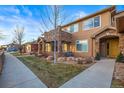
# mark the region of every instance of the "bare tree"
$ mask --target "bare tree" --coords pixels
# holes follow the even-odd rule
[[[14,31],[14,37],[13,42],[19,45],[19,50],[21,54],[22,51],[22,45],[24,37],[24,27],[20,27],[17,25]]]
[[[53,6],[45,6],[44,10],[40,13],[42,13],[41,16],[41,28],[40,29],[41,33],[49,31],[51,32],[52,37],[54,42],[54,63],[56,63],[56,48],[57,44],[56,41],[57,43],[56,37],[56,33],[58,29],[58,27],[65,23],[68,17],[66,14],[63,6],[55,5]],[[50,31],[51,29],[52,30],[54,31]]]

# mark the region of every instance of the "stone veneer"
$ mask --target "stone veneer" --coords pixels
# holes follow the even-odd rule
[[[124,55],[124,33],[120,33],[122,34],[119,34],[119,44],[120,50]]]

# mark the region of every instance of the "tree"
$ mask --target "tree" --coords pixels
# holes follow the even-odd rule
[[[44,9],[44,11],[42,11],[41,18],[41,25],[42,27],[40,29],[41,33],[49,31],[50,31],[52,36],[54,44],[54,63],[56,63],[56,48],[57,44],[56,41],[57,43],[56,37],[56,33],[58,29],[58,27],[65,23],[66,19],[67,21],[68,16],[66,14],[68,13],[65,13],[64,8],[63,6],[55,5],[53,6],[46,6]],[[53,31],[51,31],[49,30],[53,29]],[[58,42],[58,46],[59,48],[59,44]]]
[[[16,26],[15,30],[14,31],[14,36],[13,43],[15,43],[19,45],[19,50],[21,54],[22,51],[22,45],[24,37],[24,27],[22,27]]]

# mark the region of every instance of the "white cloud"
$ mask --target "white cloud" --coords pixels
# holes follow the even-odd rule
[[[2,21],[6,18],[4,16],[0,16],[0,21]]]
[[[4,6],[0,8],[0,12],[9,13],[13,13],[19,15],[20,14],[20,10],[15,6]]]
[[[77,11],[75,15],[74,15],[76,19],[78,19],[84,17],[88,15],[86,12],[82,11],[78,11],[78,13]]]
[[[40,23],[36,20],[32,18],[17,16],[13,15],[15,16],[0,16],[0,21],[2,19],[1,23],[0,24],[0,29],[2,29],[4,31],[3,34],[6,35],[6,39],[4,41],[3,39],[1,43],[0,41],[0,44],[7,44],[7,43],[12,41],[13,35],[13,31],[16,25],[20,25],[25,27],[25,39],[24,37],[25,41],[32,40],[32,38],[36,38],[35,39],[39,36],[40,36],[40,31],[38,31],[40,26]],[[6,24],[10,24],[8,26],[4,25]],[[7,20],[2,20],[4,19],[5,19]]]
[[[28,16],[32,17],[33,14],[32,13],[27,7],[23,6],[22,5],[23,12],[27,14]]]
[[[76,14],[71,15],[69,19],[66,23],[72,22],[76,20],[84,17],[88,15],[89,14],[83,11],[79,11],[75,13]]]
[[[0,16],[0,30],[2,30],[4,35],[6,35],[6,38],[4,40],[0,41],[0,44],[7,44],[11,42],[13,37],[13,31],[16,25],[20,25],[25,27],[25,38],[26,42],[28,40],[32,40],[32,38],[36,38],[35,39],[39,36],[40,36],[40,31],[38,31],[40,26],[39,20],[35,20],[32,15],[32,13],[27,7],[21,6],[23,7],[23,11],[21,11],[15,6],[4,6],[0,8],[1,15]],[[26,13],[26,16],[23,16],[22,17],[21,12]],[[13,15],[7,15],[11,13]]]

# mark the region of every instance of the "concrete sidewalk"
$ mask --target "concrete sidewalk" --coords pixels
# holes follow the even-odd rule
[[[68,81],[59,88],[109,88],[111,87],[111,83],[114,69],[115,60],[111,59],[102,59],[102,60],[98,62],[92,66],[81,73],[70,80]]]
[[[37,76],[33,74],[31,70],[29,69],[21,62],[15,57],[10,54],[6,53],[5,54],[5,62],[3,72],[1,76],[0,77],[0,88],[47,88],[47,86],[43,83],[41,82]]]

